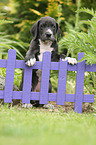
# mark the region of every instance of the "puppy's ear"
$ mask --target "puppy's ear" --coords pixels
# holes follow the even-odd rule
[[[58,42],[60,34],[60,28],[58,24],[59,23],[56,23],[56,27],[57,37],[57,42]]]
[[[39,32],[39,21],[38,21],[32,26],[31,31],[30,31],[33,36],[33,39],[36,40],[38,36]]]

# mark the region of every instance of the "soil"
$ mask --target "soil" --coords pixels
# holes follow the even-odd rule
[[[44,112],[48,111],[51,112],[58,112],[56,113],[63,112],[61,113],[65,112],[66,113],[74,111],[74,103],[68,103],[66,102],[64,106],[58,105],[57,106],[55,102],[47,102],[49,103],[53,105],[54,105],[54,109],[49,109],[51,108],[47,109],[46,109],[40,106],[38,107],[34,107],[34,110],[40,110]],[[96,112],[95,108],[94,110],[93,104],[89,103],[83,103],[82,109],[82,113],[92,113]],[[13,107],[16,106],[18,106],[18,108],[22,108],[22,104],[20,103],[16,105],[13,105]]]

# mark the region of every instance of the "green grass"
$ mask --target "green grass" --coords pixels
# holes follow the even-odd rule
[[[42,111],[34,109],[11,108],[10,109],[4,105],[3,107],[0,107],[0,145],[30,145],[28,144],[37,145],[85,145],[95,145],[96,143],[96,115],[95,113],[85,114],[78,114],[73,112],[65,113],[61,111],[60,112],[56,112]]]

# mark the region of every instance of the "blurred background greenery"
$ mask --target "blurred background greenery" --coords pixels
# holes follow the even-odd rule
[[[32,37],[30,33],[30,30],[33,24],[39,19],[44,16],[50,16],[56,19],[60,27],[61,32],[60,39],[58,44],[59,48],[59,53],[65,53],[68,57],[71,53],[71,56],[77,58],[78,51],[79,52],[83,52],[85,53],[84,58],[84,60],[85,58],[87,63],[96,63],[96,10],[95,12],[96,6],[96,0],[43,0],[0,0],[0,58],[6,58],[8,50],[9,49],[15,49],[17,52],[17,59],[24,59],[26,53],[29,47]],[[96,91],[96,73],[88,73],[88,71],[85,75],[84,89],[85,93],[95,93]],[[67,93],[74,93],[76,81],[76,73],[74,72],[68,72],[67,83]],[[57,75],[53,75],[55,74],[59,74],[56,72],[55,73],[51,73],[51,78],[53,85],[53,91],[56,91],[56,82],[53,81],[57,79]],[[70,86],[71,83],[71,88]]]

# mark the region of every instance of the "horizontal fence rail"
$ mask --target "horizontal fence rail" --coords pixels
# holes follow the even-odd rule
[[[83,102],[93,103],[94,101],[94,95],[92,94],[87,94],[89,95],[83,94],[84,80],[84,75],[85,71],[92,72],[96,72],[96,64],[91,65],[87,65],[85,62],[85,61],[80,62],[75,65],[70,65],[66,62],[68,61],[62,61],[60,58],[60,62],[51,62],[51,53],[49,52],[45,52],[43,55],[43,60],[42,62],[38,61],[37,60],[35,65],[34,63],[34,66],[29,67],[25,65],[25,61],[23,60],[16,60],[16,51],[12,49],[11,48],[8,52],[8,59],[6,60],[0,60],[0,67],[2,68],[6,68],[6,69],[5,90],[0,90],[0,99],[4,99],[4,103],[11,103],[13,98],[18,100],[18,99],[22,100],[22,103],[30,103],[30,100],[39,100],[39,103],[42,104],[47,104],[49,100],[50,101],[56,101],[57,105],[64,105],[66,101],[67,102],[74,102],[74,111],[78,113],[82,113],[82,106]],[[14,73],[15,68],[25,69],[24,70],[23,90],[24,91],[13,91]],[[77,71],[76,84],[75,94],[66,94],[66,85],[67,75],[67,71]],[[31,90],[32,74],[32,70],[34,69],[40,69],[42,70],[41,81],[41,85],[40,92],[32,92]],[[57,93],[48,93],[49,86],[49,82],[50,70],[59,70],[58,81],[58,86]],[[78,60],[80,60],[83,56],[84,53],[79,53],[78,56]]]

